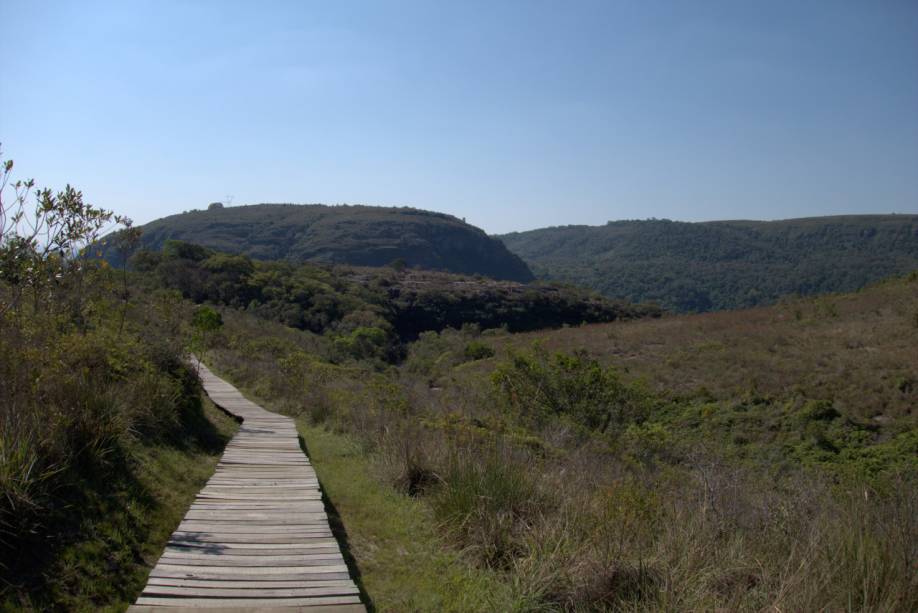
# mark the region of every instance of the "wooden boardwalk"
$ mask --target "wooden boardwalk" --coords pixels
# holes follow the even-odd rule
[[[267,411],[244,398],[237,390],[201,365],[200,372],[205,391],[218,406],[245,421],[227,446],[215,472],[199,494],[168,543],[136,604],[128,609],[129,613],[175,613],[181,610],[233,612],[294,611],[345,613],[365,612],[355,583],[351,580],[338,544],[330,530],[315,472],[300,447],[293,419]]]

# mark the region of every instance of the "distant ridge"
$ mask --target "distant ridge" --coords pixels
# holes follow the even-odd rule
[[[143,226],[142,245],[148,249],[159,250],[167,240],[174,239],[195,243],[220,251],[244,254],[257,259],[284,259],[294,261],[312,261],[367,266],[384,266],[400,259],[406,266],[466,274],[479,274],[497,279],[527,282],[534,278],[527,265],[501,242],[487,235],[484,231],[450,215],[404,207],[378,207],[358,205],[330,205],[258,204],[233,207],[212,206],[207,210],[192,211],[159,219]]]
[[[692,223],[653,219],[610,222],[602,226],[560,226],[498,236],[512,251],[522,257],[540,279],[577,283],[612,297],[638,302],[657,302],[667,309],[684,312],[740,308],[772,303],[785,295],[854,291],[882,278],[918,269],[918,215],[854,215],[792,219],[776,221],[721,221]]]

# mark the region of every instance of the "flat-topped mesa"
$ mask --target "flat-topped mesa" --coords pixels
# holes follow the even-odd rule
[[[358,589],[350,576],[338,544],[332,535],[315,472],[301,448],[293,419],[268,411],[243,397],[237,390],[199,363],[199,372],[206,393],[219,407],[244,421],[228,445],[212,477],[202,489],[165,548],[136,604],[129,608],[130,613],[214,610],[219,612],[292,611],[347,613],[365,612]]]

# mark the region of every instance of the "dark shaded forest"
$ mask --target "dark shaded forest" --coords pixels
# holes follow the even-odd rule
[[[162,252],[142,250],[131,258],[132,267],[169,288],[179,290],[186,299],[238,308],[290,327],[335,337],[339,344],[357,357],[397,358],[402,343],[414,340],[421,332],[457,328],[472,322],[483,329],[500,328],[513,332],[660,315],[659,308],[614,301],[575,287],[546,283],[528,284],[390,266],[375,268],[253,260],[246,256],[221,253],[190,243],[167,241]]]

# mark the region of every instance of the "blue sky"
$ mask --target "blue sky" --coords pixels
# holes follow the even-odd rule
[[[692,220],[741,218],[768,219],[827,214],[918,212],[918,4],[914,0],[710,2],[251,2],[0,2],[0,143],[20,172],[49,187],[78,186],[91,201],[143,222],[233,196],[233,203],[282,202],[406,205],[452,213],[493,233],[572,223],[600,224],[612,219],[653,217]]]

